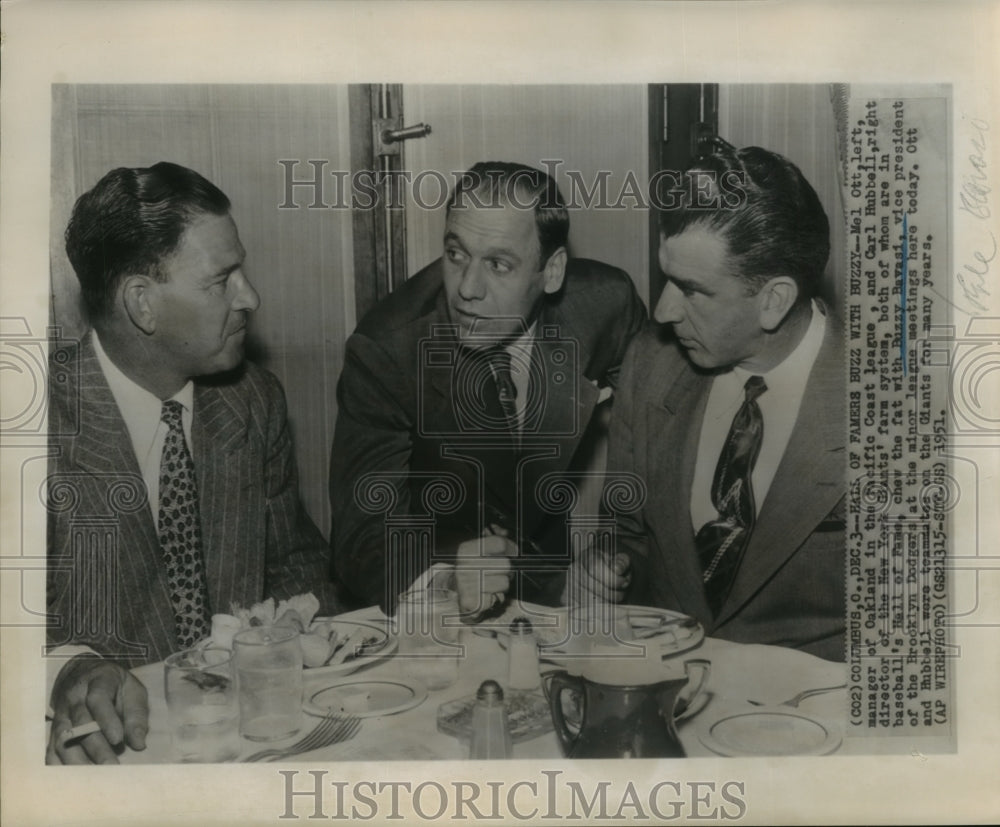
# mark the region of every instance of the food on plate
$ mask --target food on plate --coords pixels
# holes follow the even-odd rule
[[[311,668],[322,666],[331,654],[331,642],[326,636],[314,633],[310,633],[299,636],[302,649],[304,666]]]
[[[275,603],[272,597],[247,609],[232,604],[230,614],[216,614],[212,618],[211,644],[231,650],[234,635],[243,630],[258,626],[271,626],[292,628],[298,631],[305,667],[312,668],[347,663],[385,640],[373,634],[364,634],[371,631],[359,625],[348,631],[338,631],[335,620],[313,620],[320,606],[317,598],[310,592]]]

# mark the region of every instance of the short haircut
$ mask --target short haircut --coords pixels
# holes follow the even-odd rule
[[[678,208],[661,212],[660,229],[664,237],[675,236],[690,226],[700,226],[718,231],[725,239],[736,271],[732,275],[747,281],[750,292],[757,292],[771,277],[786,276],[794,279],[799,289],[799,303],[819,295],[830,248],[828,219],[815,191],[796,166],[781,155],[758,147],[735,148],[721,139],[714,138],[708,153],[698,157],[683,175],[678,190],[686,195]]]
[[[544,265],[555,251],[568,244],[569,218],[563,197],[554,179],[546,173],[533,167],[515,163],[490,161],[477,163],[459,177],[447,205],[447,212],[460,208],[459,201],[494,208],[506,205],[526,209],[533,209],[541,258],[540,267]]]
[[[117,168],[107,173],[96,185],[77,200],[66,233],[66,251],[80,283],[83,301],[91,322],[106,318],[111,312],[115,294],[122,279],[130,274],[144,274],[159,280],[165,279],[160,262],[176,249],[183,233],[194,218],[202,214],[225,215],[231,207],[228,197],[213,184],[193,170],[168,162],[160,162],[149,168]]]

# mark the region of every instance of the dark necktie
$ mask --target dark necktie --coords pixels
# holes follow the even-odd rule
[[[519,424],[517,405],[517,390],[512,378],[511,363],[511,357],[507,350],[499,345],[490,349],[487,354],[496,384],[500,405],[509,429],[516,432]]]
[[[177,637],[181,648],[188,648],[208,636],[210,630],[207,591],[202,552],[198,494],[193,461],[185,440],[181,418],[183,406],[177,400],[167,400],[162,406],[161,419],[168,427],[163,449],[160,469],[158,534],[167,574],[168,587],[175,616]]]
[[[695,541],[703,574],[706,595],[713,614],[717,615],[730,589],[755,522],[756,510],[751,478],[753,468],[760,450],[763,433],[763,418],[756,400],[767,388],[762,376],[750,376],[745,385],[745,399],[735,416],[718,462],[711,488],[712,503],[719,513],[719,518],[708,522],[698,531]]]

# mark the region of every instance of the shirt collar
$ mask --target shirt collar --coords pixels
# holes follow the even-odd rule
[[[811,318],[805,334],[794,350],[780,363],[766,372],[753,372],[741,367],[734,367],[732,373],[741,388],[751,376],[758,375],[764,378],[769,392],[774,398],[790,391],[793,386],[804,384],[803,377],[809,377],[812,366],[821,348],[825,334],[826,318],[813,301],[810,308]]]
[[[137,457],[144,457],[152,443],[160,421],[163,401],[136,383],[121,371],[104,350],[95,329],[92,334],[94,347],[100,366],[131,437]],[[193,412],[193,382],[189,380],[180,390],[170,398],[182,403],[186,411]]]
[[[537,319],[523,335],[505,346],[505,350],[513,357],[519,353],[525,356],[530,356],[538,324]]]

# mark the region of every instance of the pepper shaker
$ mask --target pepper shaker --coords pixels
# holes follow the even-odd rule
[[[537,645],[531,621],[524,617],[516,617],[509,626],[508,665],[508,687],[513,690],[533,690],[540,687],[540,670]]]
[[[472,731],[470,747],[470,758],[476,760],[504,759],[512,756],[512,742],[506,715],[503,690],[495,680],[485,680],[478,689],[472,719]]]

